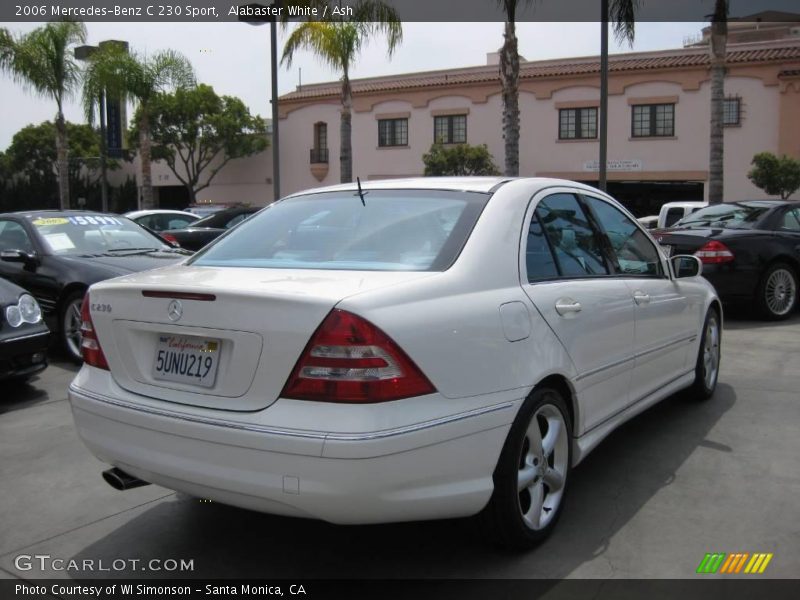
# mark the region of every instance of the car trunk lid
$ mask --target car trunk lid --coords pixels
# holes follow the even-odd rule
[[[429,276],[428,272],[380,272],[198,267],[181,265],[151,273],[141,273],[102,283],[91,290],[92,317],[114,378],[120,386],[129,391],[170,402],[228,410],[248,411],[264,409],[277,399],[303,349],[320,323],[339,301],[348,296]],[[188,358],[182,363],[175,356],[196,354],[199,364]],[[165,370],[164,361],[173,361]],[[206,365],[215,372],[206,373]]]

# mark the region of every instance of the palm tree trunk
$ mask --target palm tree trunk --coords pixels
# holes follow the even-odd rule
[[[520,119],[518,86],[519,74],[519,65],[518,42],[515,30],[515,23],[512,19],[505,22],[504,41],[500,57],[500,74],[502,89],[503,115],[503,133],[505,148],[505,176],[519,176],[519,157]]]
[[[340,179],[341,183],[348,183],[352,182],[352,143],[351,136],[352,128],[351,123],[352,101],[352,90],[347,70],[345,70],[342,82],[342,107],[340,127]]]
[[[66,210],[70,208],[69,185],[69,169],[68,142],[66,126],[63,114],[59,109],[57,114],[56,123],[56,144],[58,185],[59,193],[59,206],[61,210]]]
[[[141,116],[139,124],[139,139],[141,178],[141,206],[138,208],[146,210],[154,208],[154,202],[152,185],[151,166],[151,143],[149,127],[149,118],[145,109],[141,110]]]
[[[711,95],[710,118],[709,171],[709,193],[708,198],[710,204],[717,204],[723,202],[723,188],[724,128],[723,124],[724,108],[724,90],[727,32],[727,0],[716,0],[714,15],[712,19],[710,48],[711,56]]]

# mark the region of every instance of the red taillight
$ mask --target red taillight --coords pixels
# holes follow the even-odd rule
[[[173,235],[166,232],[162,232],[160,235],[162,238],[174,246],[179,247],[180,247],[180,245],[176,237]]]
[[[717,264],[729,262],[734,260],[734,255],[726,245],[721,242],[712,239],[693,254],[699,258],[702,263],[707,264]]]
[[[85,363],[91,366],[106,370],[110,370],[98,339],[90,313],[90,298],[88,290],[84,297],[81,309],[81,332],[82,336],[81,347],[81,352]]]
[[[365,319],[343,310],[334,309],[319,327],[304,350],[280,396],[287,398],[346,403],[373,403],[389,401],[432,393],[436,391],[432,384],[400,347],[383,332]]]

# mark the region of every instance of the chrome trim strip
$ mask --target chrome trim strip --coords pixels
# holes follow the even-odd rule
[[[40,332],[16,337],[3,340],[0,340],[0,343],[9,343],[48,335],[51,333],[48,331],[43,331],[45,332]]]
[[[667,348],[671,346],[694,341],[697,337],[696,333],[692,335],[668,342],[657,347],[646,350],[635,354],[631,356],[591,370],[579,375],[575,379],[576,382],[592,376],[604,371],[621,365]]]
[[[244,431],[299,438],[332,441],[364,441],[387,438],[419,431],[507,409],[515,406],[513,401],[506,402],[424,422],[392,429],[363,433],[335,433],[301,430],[285,429],[216,419],[134,404],[89,391],[72,384],[68,387],[72,392],[103,403],[138,412],[190,422],[227,428]]]

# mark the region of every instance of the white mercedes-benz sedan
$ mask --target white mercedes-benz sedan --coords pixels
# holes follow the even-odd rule
[[[93,284],[85,298],[82,314],[84,366],[73,381],[69,393],[78,433],[95,456],[112,466],[103,476],[118,489],[153,483],[197,497],[274,514],[317,518],[343,525],[483,515],[496,537],[509,546],[526,547],[543,539],[554,528],[570,484],[570,471],[616,426],[684,387],[699,399],[713,395],[719,371],[722,311],[712,286],[700,276],[701,262],[694,256],[667,257],[635,218],[610,197],[589,186],[553,179],[427,178],[342,185],[299,193],[274,203],[181,264]]]

